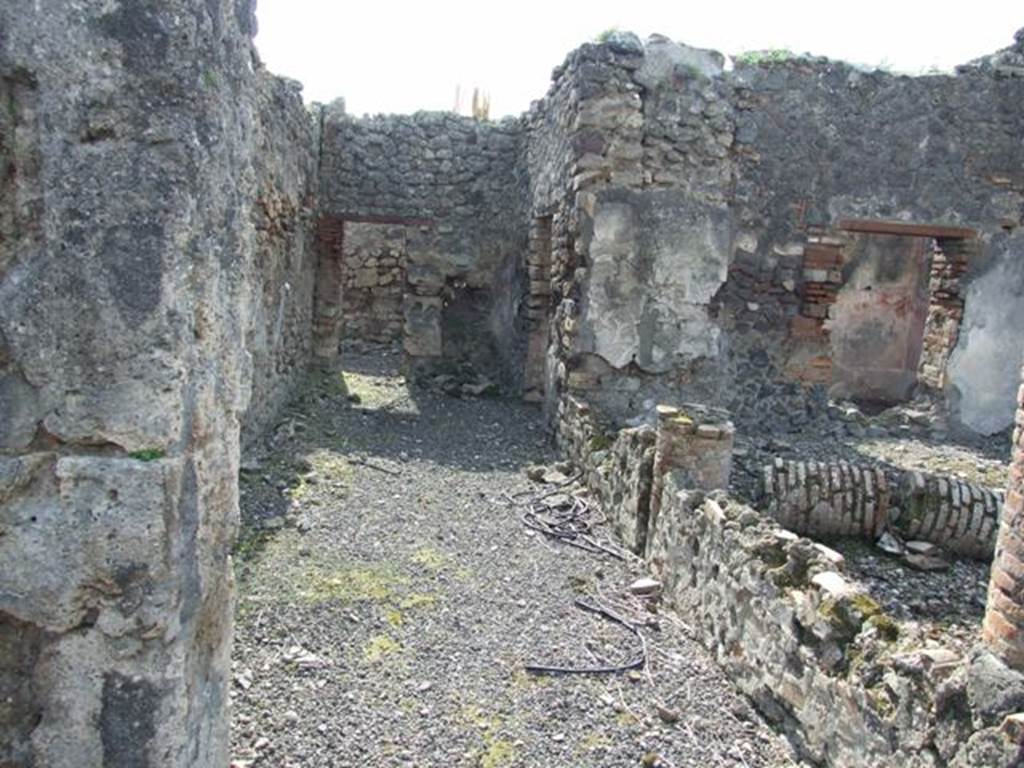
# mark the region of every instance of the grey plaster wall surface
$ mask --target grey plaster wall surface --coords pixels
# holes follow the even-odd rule
[[[958,341],[949,361],[950,386],[960,421],[969,428],[983,434],[992,434],[1009,428],[1014,422],[1017,387],[1016,374],[1024,361],[1021,339],[1024,326],[1024,237],[1009,238],[999,237],[991,244],[992,257],[987,269],[970,283],[965,302],[965,313]]]
[[[0,563],[0,637],[4,637],[0,690],[17,706],[0,705],[0,764],[20,768],[224,766],[228,763],[226,714],[233,599],[228,557],[236,526],[240,420],[249,405],[255,368],[262,370],[256,392],[273,391],[285,339],[257,338],[276,324],[301,324],[275,304],[292,268],[277,265],[303,249],[261,240],[260,188],[297,202],[310,157],[305,149],[281,150],[281,144],[309,134],[289,105],[299,104],[289,88],[263,79],[250,44],[256,18],[248,1],[44,2],[0,5],[0,211]],[[256,158],[260,148],[283,155]]]
[[[579,351],[596,354],[618,369],[634,363],[643,371],[659,373],[702,357],[719,356],[719,328],[708,315],[708,305],[726,279],[731,247],[731,228],[727,211],[688,205],[678,193],[654,191],[627,196],[602,194],[593,219],[593,234],[589,244],[590,267],[583,289]]]

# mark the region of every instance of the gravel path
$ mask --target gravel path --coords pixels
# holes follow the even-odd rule
[[[283,768],[347,766],[611,767],[628,766],[793,766],[790,749],[735,690],[678,619],[645,607],[625,589],[642,573],[640,566],[567,548],[527,533],[502,493],[535,490],[522,471],[527,464],[550,459],[536,409],[496,399],[461,400],[409,388],[397,374],[397,353],[347,354],[344,376],[322,377],[298,400],[272,438],[272,449],[246,457],[242,479],[243,529],[236,557],[239,598],[233,671],[233,765]],[[600,600],[633,620],[643,621],[649,670],[612,676],[535,677],[524,672],[524,664],[587,665],[625,662],[638,652],[639,641],[616,624],[573,607],[580,597]]]

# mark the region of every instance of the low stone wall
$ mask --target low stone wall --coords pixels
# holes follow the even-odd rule
[[[732,427],[721,413],[696,406],[658,409],[657,427],[646,425],[616,430],[590,404],[575,396],[564,396],[558,406],[556,439],[560,448],[582,470],[585,482],[623,544],[645,557],[654,575],[662,582],[666,603],[689,621],[695,633],[744,693],[789,735],[807,759],[822,765],[864,768],[900,764],[916,768],[1011,765],[1018,747],[1004,736],[1009,716],[1024,705],[1024,678],[979,646],[968,655],[914,635],[886,614],[864,587],[844,575],[844,556],[826,546],[791,531],[791,527],[818,535],[874,535],[890,522],[890,504],[910,505],[879,468],[777,461],[765,470],[769,506],[787,525],[731,498],[725,490],[701,491],[696,485],[727,486]],[[925,497],[917,503],[932,510],[931,481],[924,480]],[[958,489],[959,499],[981,498],[983,491]],[[935,489],[939,511],[952,499]]]
[[[558,435],[559,446],[570,460],[583,471],[583,478],[601,510],[607,517],[620,541],[635,553],[642,554],[646,543],[654,462],[656,433],[650,425],[624,429],[616,432],[604,428],[588,404],[578,399],[570,397],[565,399]]]
[[[664,585],[667,602],[690,622],[696,634],[740,688],[768,716],[783,726],[811,760],[834,766],[1009,766],[1017,751],[999,732],[1004,717],[1021,705],[1024,679],[982,650],[965,659],[942,648],[901,648],[897,628],[867,593],[842,575],[842,556],[785,529],[755,511],[719,493],[711,498],[685,489],[683,476],[674,472],[667,478],[661,512],[648,534],[647,559]]]

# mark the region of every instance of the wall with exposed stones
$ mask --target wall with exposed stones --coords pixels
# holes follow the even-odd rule
[[[1024,91],[1024,79],[1001,77],[979,68],[967,68],[955,76],[900,77],[881,72],[864,73],[848,65],[820,60],[795,60],[738,67],[734,75],[737,135],[738,183],[735,210],[756,242],[755,257],[770,262],[777,251],[796,252],[813,227],[830,230],[825,243],[845,266],[848,254],[842,231],[845,220],[898,220],[906,222],[954,224],[972,231],[977,247],[968,260],[958,296],[971,296],[971,287],[1008,252],[1021,253],[1024,243],[1020,222],[1024,190],[1022,146],[1012,136],[1019,135],[1024,117],[1016,105]],[[943,382],[967,417],[968,426],[986,431],[1005,428],[1012,418],[1012,403],[1003,401],[1001,422],[985,424],[969,415],[1007,377],[991,376],[988,387],[975,383],[987,375],[980,365],[956,381]],[[975,290],[966,312],[985,305],[1017,304],[1020,287],[1011,284],[1000,293],[991,288]],[[813,337],[801,344],[790,338],[787,364],[797,376],[813,371]],[[985,347],[999,331],[992,326],[973,340],[961,333],[955,342],[959,351]],[[805,293],[815,285],[814,276],[806,269],[796,282],[795,291]],[[813,305],[804,303],[796,317],[814,317]],[[957,241],[937,234],[940,247]]]
[[[242,420],[243,440],[251,441],[263,433],[308,369],[312,348],[312,318],[317,257],[316,220],[318,169],[318,123],[302,103],[300,84],[259,71],[256,78],[253,169],[257,197],[252,211],[255,237],[244,345],[252,363],[252,393]]]
[[[908,307],[879,297],[907,337],[904,350],[885,349],[894,359],[887,390],[902,398],[917,381],[941,389],[966,426],[986,433],[1007,427],[1013,415],[1003,378],[980,373],[1008,324],[984,321],[995,311],[1015,328],[1020,281],[983,279],[1024,247],[1020,224],[1024,185],[1020,177],[1023,79],[975,65],[955,76],[901,77],[816,58],[741,64],[726,72],[720,55],[653,37],[644,44],[629,34],[615,34],[602,44],[587,44],[568,55],[546,97],[529,112],[530,205],[534,215],[553,214],[551,321],[547,391],[550,412],[559,393],[574,391],[621,419],[648,410],[657,402],[692,400],[724,404],[740,422],[763,419],[765,395],[790,397],[789,385],[833,385],[835,305],[856,269],[858,244],[866,238],[897,235],[925,237],[939,253],[969,254],[946,275],[944,259],[922,260]],[[942,226],[907,231],[864,228],[880,220]],[[965,334],[957,333],[962,313],[978,315]],[[968,361],[944,375],[949,359]]]
[[[124,4],[95,2],[0,6],[0,289],[0,571],[0,764],[7,766],[227,766],[226,710],[233,601],[229,554],[236,528],[240,421],[265,422],[270,405],[249,406],[251,394],[277,402],[308,347],[308,179],[315,174],[309,127],[294,88],[263,75],[249,43],[256,26],[251,3],[244,0],[168,1]]]
[[[440,283],[435,292],[405,290],[404,316],[411,335],[440,340],[440,345],[415,341],[406,349],[413,358],[468,358],[478,368],[497,370],[514,391],[521,385],[525,355],[525,319],[518,308],[525,299],[527,231],[521,165],[523,134],[520,121],[485,122],[446,113],[354,118],[335,105],[323,110],[321,183],[321,219],[337,222],[343,252],[347,223],[403,225],[416,233],[406,244],[406,264],[436,271]],[[379,299],[368,302],[369,312],[390,315],[393,301],[389,286],[377,280]],[[363,304],[367,297],[357,292],[357,300]]]
[[[966,657],[935,644],[903,643],[898,630],[867,591],[842,575],[842,555],[774,524],[754,510],[718,493],[709,497],[686,489],[677,476],[669,475],[660,515],[650,531],[646,557],[663,583],[668,602],[688,619],[701,641],[760,710],[784,727],[808,758],[835,766],[953,766],[1012,765],[1018,749],[1000,730],[1024,694],[1024,678],[980,647]]]

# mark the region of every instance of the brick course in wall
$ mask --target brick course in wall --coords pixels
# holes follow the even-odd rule
[[[1010,480],[999,530],[983,632],[986,641],[1000,657],[1019,670],[1024,670],[1024,384],[1018,392],[1018,409],[1013,439]]]

